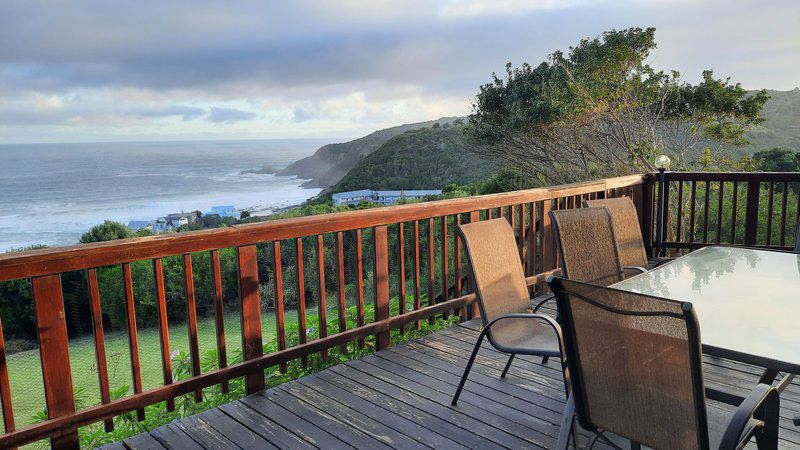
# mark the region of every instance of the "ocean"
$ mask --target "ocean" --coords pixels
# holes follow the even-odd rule
[[[298,204],[319,193],[319,189],[306,189],[299,186],[304,181],[295,178],[260,174],[241,174],[242,171],[269,166],[280,168],[311,154],[319,147],[332,141],[319,139],[278,140],[193,141],[43,144],[0,145],[0,252],[35,244],[54,246],[77,243],[82,233],[105,220],[115,220],[126,224],[131,220],[151,220],[170,213],[199,210],[205,212],[215,205],[234,205],[237,209],[252,208],[266,210]]]

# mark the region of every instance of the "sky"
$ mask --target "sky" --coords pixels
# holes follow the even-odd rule
[[[0,143],[281,138],[354,138],[393,125],[468,114],[478,88],[509,62],[538,64],[555,50],[566,50],[584,38],[597,36],[605,30],[655,26],[658,46],[648,61],[658,69],[679,70],[687,82],[696,82],[705,68],[749,88],[792,89],[800,85],[800,1],[740,0],[716,1],[686,0],[577,0],[317,1],[207,1],[197,0],[75,1],[0,0]]]

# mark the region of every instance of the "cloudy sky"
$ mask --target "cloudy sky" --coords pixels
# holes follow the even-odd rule
[[[794,89],[800,82],[800,1],[740,0],[716,1],[686,0],[566,0],[332,1],[328,2],[176,1],[146,0],[126,1],[0,0],[0,143],[129,140],[318,137],[356,137],[387,126],[467,113],[478,86],[507,63],[539,62],[555,49],[566,49],[579,40],[615,28],[656,26],[659,47],[649,61],[658,68],[680,70],[687,81],[696,81],[705,67],[752,88]]]

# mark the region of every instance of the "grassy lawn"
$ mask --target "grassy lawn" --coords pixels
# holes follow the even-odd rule
[[[38,349],[13,354],[8,357],[9,372],[16,426],[20,427],[35,422],[34,416],[44,410],[45,402],[39,353]],[[92,335],[70,340],[70,357],[74,387],[78,397],[86,400],[86,404],[77,404],[81,408],[100,403],[100,399],[94,340]],[[112,391],[123,386],[132,386],[132,381],[127,332],[116,332],[105,336],[110,387]],[[145,390],[163,385],[163,378],[160,348],[160,339],[157,327],[138,331],[143,386]],[[241,326],[239,312],[233,312],[226,315],[225,322],[226,339],[229,361],[235,352],[241,350]],[[216,331],[213,317],[198,319],[198,337],[201,359],[210,350],[216,350]],[[188,327],[184,324],[169,327],[171,352],[182,351],[188,354]],[[275,314],[264,312],[262,316],[264,341],[275,335],[276,325]],[[297,322],[295,311],[286,311],[286,326]]]

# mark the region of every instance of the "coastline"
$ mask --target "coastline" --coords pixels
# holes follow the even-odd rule
[[[132,221],[150,221],[169,214],[194,211],[209,212],[212,206],[233,205],[236,210],[247,210],[252,215],[263,216],[301,205],[321,191],[302,187],[307,180],[292,176],[241,172],[266,167],[282,168],[313,153],[320,141],[278,141],[262,140],[258,141],[237,141],[57,144],[2,147],[0,154],[8,156],[5,166],[0,167],[0,182],[6,195],[0,200],[0,252],[36,245],[58,246],[74,244],[92,227],[109,219],[126,225]]]

